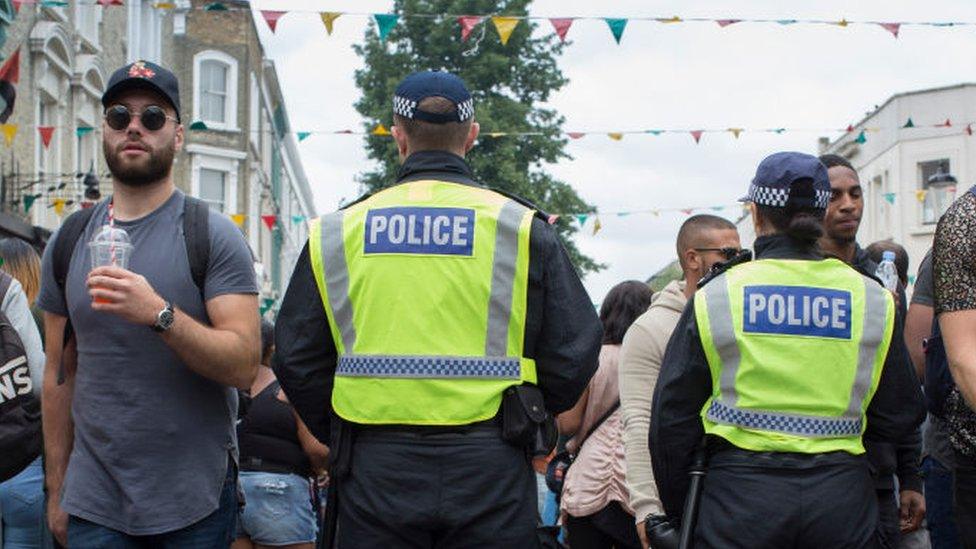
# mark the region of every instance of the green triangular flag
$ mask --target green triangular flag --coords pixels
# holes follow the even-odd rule
[[[218,2],[212,2],[204,5],[204,11],[228,11],[227,6],[222,3]]]
[[[889,193],[884,193],[884,199],[891,204],[894,205],[895,203],[896,194],[893,192],[887,192]]]
[[[620,43],[624,30],[628,22],[628,19],[610,18],[604,18],[609,27],[618,45]]]
[[[33,195],[26,195],[23,197],[24,203],[25,213],[29,212],[33,204],[37,197]]]
[[[381,41],[385,41],[389,33],[397,24],[399,16],[395,14],[374,14],[374,17],[377,24],[377,30]]]
[[[655,136],[660,135],[663,133],[663,130],[647,130],[647,134],[648,133],[655,135]]]
[[[76,128],[76,135],[79,139],[80,138],[89,133],[93,131],[94,131],[94,127],[80,126]]]
[[[48,0],[44,0],[40,3],[42,7],[68,7],[68,2],[66,1]]]
[[[293,215],[292,218],[293,223],[297,224],[301,223],[306,220],[306,216],[302,215]]]
[[[864,131],[862,130],[854,141],[855,143],[862,144],[866,143],[866,135]]]
[[[914,285],[916,281],[916,276],[914,275],[908,275],[908,280],[910,284]]]
[[[299,142],[303,141],[308,138],[311,134],[311,132],[297,132],[297,137]]]
[[[586,222],[588,218],[588,215],[577,215],[575,216],[582,227]]]
[[[207,130],[208,128],[204,122],[202,121],[196,121],[192,123],[191,123],[189,127],[190,130]]]
[[[915,126],[911,117],[908,120],[903,127],[904,128],[914,128]]]

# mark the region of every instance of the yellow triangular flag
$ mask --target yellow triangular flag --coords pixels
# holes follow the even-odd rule
[[[175,4],[171,2],[157,2],[152,6],[158,9],[175,9]]]
[[[331,36],[333,32],[333,27],[335,20],[339,18],[343,14],[340,12],[322,12],[320,15],[325,27],[327,31],[327,34]]]
[[[390,131],[382,124],[378,124],[371,133],[374,135],[383,136],[387,136],[391,135]]]
[[[610,139],[617,141],[619,141],[623,139],[623,133],[617,132],[612,132],[607,134]]]
[[[842,18],[841,20],[834,23],[836,25],[842,27],[847,27],[849,23],[845,18]]]
[[[54,200],[53,205],[55,211],[58,216],[62,216],[64,212],[66,199],[60,198]]]
[[[602,224],[599,218],[598,216],[595,220],[593,230],[591,234],[595,236],[601,229],[602,228]]]
[[[659,217],[660,213],[659,210],[652,210],[652,212],[651,212],[655,217]]]
[[[231,218],[236,225],[241,228],[243,228],[244,223],[245,219],[245,215],[243,214],[233,214],[232,213]]]
[[[743,130],[742,128],[729,128],[728,131],[732,133],[737,140]]]
[[[500,16],[494,16],[492,19],[503,45],[506,45],[511,35],[521,19],[516,17]]]
[[[14,124],[2,124],[0,127],[0,132],[2,132],[7,146],[11,146],[18,129],[18,125]]]
[[[504,132],[490,132],[486,135],[493,138],[497,138],[502,137],[506,135]]]
[[[683,21],[679,16],[674,16],[670,18],[658,18],[657,21],[661,23],[670,24],[675,23],[679,23]]]
[[[927,194],[927,190],[923,189],[919,190],[916,190],[916,197],[919,202],[924,202],[925,199]]]

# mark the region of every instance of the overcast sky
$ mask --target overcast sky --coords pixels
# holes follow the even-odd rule
[[[879,26],[781,25],[741,23],[723,29],[713,23],[662,24],[648,21],[631,21],[618,47],[603,21],[577,20],[567,36],[573,43],[558,62],[570,82],[550,102],[566,119],[566,131],[606,131],[663,128],[841,128],[855,122],[894,93],[976,80],[976,27],[933,28],[905,26],[897,40]],[[697,146],[689,134],[627,136],[619,143],[599,134],[570,142],[566,150],[574,158],[549,167],[551,173],[572,185],[583,198],[603,212],[732,204],[744,193],[760,159],[774,151],[797,150],[816,154],[818,137],[838,134],[811,131],[781,134],[706,134]],[[330,38],[315,13],[291,13],[280,22],[275,36],[259,21],[268,56],[276,62],[294,131],[360,129],[362,121],[352,105],[358,96],[352,72],[362,65],[351,46],[362,41],[368,18],[350,15],[339,18]],[[785,1],[620,1],[538,0],[531,7],[530,14],[548,17],[590,16],[633,17],[637,16],[905,21],[976,21],[971,0],[918,2],[914,0],[789,2]],[[595,303],[600,301],[611,286],[626,279],[644,279],[675,258],[674,237],[686,214],[601,215],[602,230],[593,237],[591,220],[577,241],[583,251],[609,266],[604,272],[588,275],[585,283]],[[369,168],[361,136],[314,135],[299,145],[319,213],[335,210],[340,200],[358,196],[357,174]],[[393,2],[374,0],[266,0],[253,3],[257,8],[387,13]],[[719,214],[737,218],[740,208],[727,208]],[[536,32],[553,32],[545,21]],[[485,40],[498,40],[492,27]]]

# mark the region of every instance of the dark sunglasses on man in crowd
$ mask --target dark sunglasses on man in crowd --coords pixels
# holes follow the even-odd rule
[[[725,247],[721,248],[694,248],[695,251],[702,252],[717,252],[723,255],[726,260],[731,260],[739,254],[741,250],[740,248],[730,247]]]
[[[119,131],[125,130],[129,125],[133,117],[139,117],[142,125],[147,131],[156,131],[162,128],[168,119],[178,122],[177,118],[167,115],[165,111],[159,106],[153,105],[146,107],[141,113],[131,111],[126,107],[122,105],[115,105],[106,110],[104,116],[107,125],[114,130]]]

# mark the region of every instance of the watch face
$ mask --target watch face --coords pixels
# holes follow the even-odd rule
[[[167,303],[165,309],[158,314],[156,323],[153,327],[154,330],[161,332],[170,328],[174,322],[175,318],[174,311],[171,304]]]

